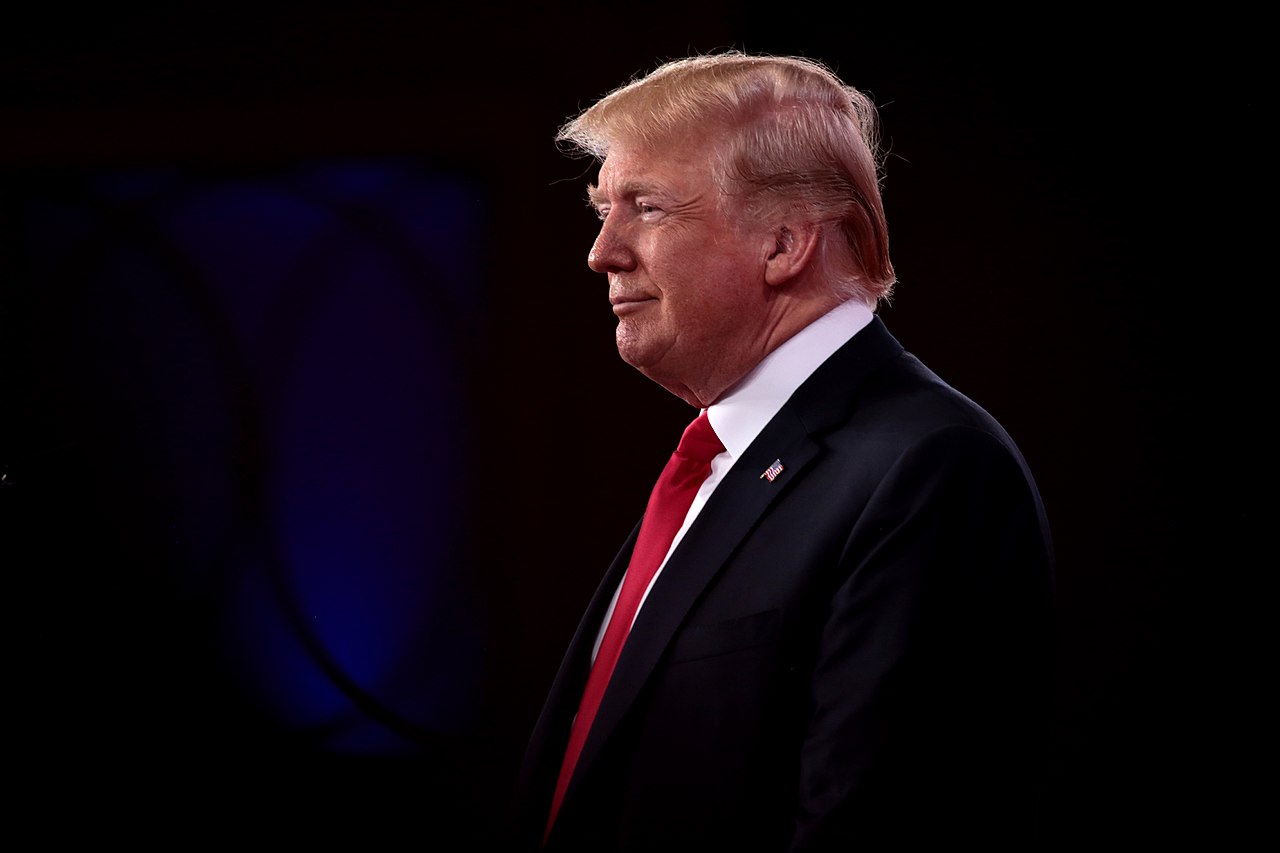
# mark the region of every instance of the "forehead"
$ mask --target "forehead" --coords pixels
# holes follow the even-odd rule
[[[665,144],[644,146],[621,143],[614,144],[600,167],[597,186],[589,187],[589,194],[593,202],[652,193],[678,197],[701,194],[720,188],[716,176],[716,149],[713,143],[698,134],[692,138],[676,139]]]

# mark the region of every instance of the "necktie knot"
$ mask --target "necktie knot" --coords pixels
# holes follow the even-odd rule
[[[726,449],[716,434],[709,421],[706,412],[702,412],[685,430],[676,451],[678,455],[701,462],[708,463],[717,455]]]

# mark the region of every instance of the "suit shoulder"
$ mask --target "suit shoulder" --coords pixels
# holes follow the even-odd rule
[[[997,438],[1001,443],[1012,445],[1012,441],[1000,423],[980,404],[951,385],[909,353],[903,352],[899,357],[886,362],[868,377],[859,394],[854,409],[854,417],[862,416],[881,420],[897,429],[917,438],[951,427],[965,427]]]

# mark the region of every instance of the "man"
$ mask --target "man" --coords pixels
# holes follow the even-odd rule
[[[564,659],[533,733],[519,782],[514,849],[569,851],[789,851],[909,849],[924,841],[971,842],[989,847],[1029,845],[1048,712],[1052,548],[1038,490],[1014,442],[989,415],[905,352],[873,311],[895,285],[880,194],[874,105],[815,61],[728,53],[674,61],[610,94],[564,126],[558,138],[601,160],[598,181],[588,192],[602,222],[588,264],[607,277],[622,358],[708,417],[713,456],[653,577],[627,590],[655,503],[605,575]],[[635,617],[616,618],[629,597],[641,600]]]

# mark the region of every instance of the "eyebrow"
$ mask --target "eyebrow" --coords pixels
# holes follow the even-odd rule
[[[662,189],[654,184],[635,182],[624,183],[619,188],[619,193],[622,198],[633,198],[637,196],[646,194],[663,193]],[[587,184],[587,195],[589,203],[596,208],[608,203],[607,195],[594,184]]]

